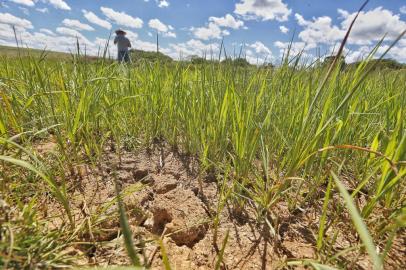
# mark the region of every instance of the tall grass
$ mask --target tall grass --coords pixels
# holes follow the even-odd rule
[[[243,208],[249,203],[255,205],[259,222],[266,222],[271,228],[279,226],[274,218],[274,205],[281,200],[288,201],[290,211],[308,205],[318,207],[317,194],[327,186],[317,244],[321,262],[340,265],[330,251],[335,242],[327,235],[325,226],[336,222],[341,212],[333,212],[329,207],[333,190],[330,171],[340,172],[338,176],[347,179],[346,188],[350,195],[345,197],[347,203],[361,193],[366,197],[366,204],[357,206],[374,242],[384,244],[385,250],[382,259],[391,246],[393,238],[404,226],[404,216],[406,161],[406,72],[389,70],[374,71],[367,65],[376,50],[362,64],[344,71],[333,64],[329,70],[322,65],[306,66],[298,56],[288,56],[279,68],[244,68],[216,63],[193,65],[182,62],[166,64],[144,62],[128,67],[101,60],[91,64],[77,55],[69,61],[55,62],[36,57],[21,57],[16,61],[4,57],[0,62],[0,123],[1,145],[0,166],[1,191],[8,204],[18,204],[22,198],[34,198],[44,191],[51,191],[69,214],[69,204],[63,182],[55,182],[52,177],[74,172],[74,165],[86,162],[95,165],[101,157],[105,147],[111,143],[125,147],[148,145],[156,138],[163,138],[186,153],[199,156],[202,171],[213,170],[225,173],[229,182],[221,184],[224,198]],[[56,139],[58,146],[58,162],[42,161],[32,152],[24,150],[35,146],[37,140],[46,139],[50,133]],[[7,225],[13,230],[29,224],[15,224],[11,219]],[[15,252],[20,252],[24,238],[14,243]],[[14,137],[23,148],[9,146]],[[47,127],[54,127],[44,133],[33,135]],[[6,244],[1,242],[0,251],[4,252]],[[41,177],[47,185],[37,185]],[[385,218],[376,219],[376,215],[383,213]],[[10,238],[11,234],[3,232],[4,236]],[[339,185],[341,193],[345,194],[343,187]]]

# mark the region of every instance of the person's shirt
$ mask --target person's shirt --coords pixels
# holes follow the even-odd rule
[[[131,44],[128,38],[127,38],[123,35],[117,35],[114,40],[114,44],[117,44],[118,50],[119,51],[128,51],[128,47],[129,49],[131,46]]]

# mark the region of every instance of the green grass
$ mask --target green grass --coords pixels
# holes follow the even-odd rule
[[[23,47],[19,48],[15,47],[3,46],[0,45],[0,58],[8,58],[15,59],[19,57],[31,57],[44,59],[54,61],[70,61],[73,57],[72,53],[59,52],[44,50],[35,49]],[[132,61],[139,62],[146,61],[150,62],[159,61],[162,63],[170,63],[174,60],[165,54],[148,51],[138,50],[132,49],[130,52]],[[91,61],[95,61],[103,57],[91,56],[87,56],[86,58]],[[115,58],[115,55],[111,55],[110,57]]]
[[[30,56],[39,58],[40,57],[45,53],[46,54],[48,59],[59,60],[67,60],[71,59],[71,55],[67,53],[57,52],[50,51],[52,52],[37,49],[25,48],[21,48],[20,51],[17,47],[1,46],[0,47],[0,57],[14,58],[14,59],[20,56],[24,57],[25,56]]]
[[[43,60],[39,51],[29,57],[5,58],[0,63],[0,176],[1,200],[14,207],[14,215],[1,214],[0,266],[26,267],[41,262],[51,266],[75,264],[71,257],[56,255],[63,250],[66,236],[76,231],[74,222],[59,232],[46,232],[43,219],[39,218],[36,200],[44,191],[49,191],[65,209],[66,217],[70,216],[69,198],[66,193],[65,172],[72,171],[75,164],[86,162],[95,165],[101,159],[104,147],[112,141],[119,146],[150,145],[155,138],[162,138],[185,153],[199,157],[202,173],[210,170],[228,176],[218,181],[222,196],[217,209],[223,209],[225,200],[240,208],[255,206],[258,223],[266,224],[275,231],[278,225],[271,217],[277,214],[274,207],[280,201],[288,202],[290,212],[299,208],[314,207],[320,210],[322,216],[317,241],[318,262],[305,263],[319,269],[326,269],[321,264],[342,267],[344,263],[332,248],[335,240],[326,227],[334,227],[348,208],[355,224],[352,230],[360,234],[359,252],[363,253],[365,248],[371,254],[377,269],[391,247],[394,236],[404,234],[406,155],[406,72],[402,70],[372,70],[369,58],[351,71],[342,71],[334,65],[326,77],[327,68],[307,67],[298,56],[293,56],[280,67],[272,69],[260,69],[253,67],[241,67],[230,64],[203,63],[198,65],[177,62],[169,64],[142,62],[132,66],[122,66],[99,59],[93,63],[82,61],[79,55],[66,62]],[[54,160],[39,160],[32,148],[38,140],[48,138],[50,133],[56,138],[59,150]],[[131,234],[126,234],[126,245],[134,265],[140,264],[132,246]],[[121,222],[129,232],[124,209],[120,205]],[[331,201],[337,187],[345,201]],[[367,199],[364,205],[353,205],[360,193]],[[216,265],[220,267],[227,240],[226,236]],[[373,252],[373,244],[386,248],[384,252]],[[327,190],[324,199],[316,199],[321,190]],[[215,215],[213,223],[217,230],[219,216]],[[337,179],[346,179],[345,186]],[[330,207],[334,203],[340,207]]]

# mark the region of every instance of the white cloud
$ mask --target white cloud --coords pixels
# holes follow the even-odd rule
[[[255,21],[260,19],[264,21],[268,20],[287,21],[288,17],[291,13],[291,11],[286,4],[281,1],[283,0],[240,0],[240,2],[236,4],[234,12],[239,15],[243,16],[244,19],[250,20],[254,19]]]
[[[230,35],[230,31],[222,28],[238,29],[242,28],[246,28],[243,21],[236,19],[230,14],[226,14],[225,16],[221,17],[209,17],[209,22],[203,27],[191,27],[190,30],[196,38],[204,40],[215,39],[220,39],[224,36]]]
[[[94,28],[87,24],[82,23],[78,20],[64,19],[62,22],[62,24],[70,28],[72,28],[79,31],[84,31],[82,30],[89,31],[94,31]]]
[[[168,31],[168,27],[158,19],[151,19],[148,24],[149,26],[149,27],[161,32],[166,32]]]
[[[21,27],[23,28],[32,29],[34,28],[32,24],[29,20],[17,17],[9,13],[0,13],[0,23],[12,25]]]
[[[399,10],[402,14],[406,14],[406,5],[404,6],[402,6]]]
[[[374,45],[369,46],[359,46],[351,50],[345,49],[346,62],[351,63],[363,60],[373,51]],[[406,39],[403,39],[395,46],[390,50],[386,56],[386,58],[391,58],[396,60],[396,61],[406,63]],[[377,52],[373,58],[377,58],[381,56],[390,46],[386,44],[378,48]]]
[[[174,44],[174,43],[169,45],[173,51],[170,53],[173,58],[181,58],[195,55],[200,56],[202,56],[207,55],[209,59],[210,58],[212,54],[217,56],[217,52],[219,49],[219,45],[214,43],[207,44],[202,42],[202,41],[194,39],[192,39],[186,42]]]
[[[48,8],[37,8],[36,10],[39,12],[44,13],[48,13],[49,12]]]
[[[125,30],[127,34],[127,36],[130,40],[134,40],[138,39],[138,34],[129,30]]]
[[[388,56],[400,62],[406,63],[406,45],[404,45],[398,44],[398,45],[392,48],[389,52]],[[385,50],[389,47],[387,46],[383,47],[382,46],[381,50]]]
[[[111,23],[98,17],[96,14],[90,11],[84,10],[82,10],[82,12],[84,15],[84,16],[89,22],[104,28],[110,30],[112,27]]]
[[[271,59],[267,56],[269,55],[261,55],[256,53],[249,49],[247,49],[243,58],[247,60],[250,64],[258,65],[266,63],[269,63]]]
[[[175,32],[170,31],[163,34],[166,38],[167,37],[176,38],[177,37]]]
[[[139,49],[146,51],[156,51],[156,44],[151,42],[148,42],[137,39],[138,40],[132,41],[132,43],[133,47]],[[164,48],[160,48],[160,51],[163,52],[164,50]]]
[[[60,29],[61,35],[56,35],[51,31],[47,29],[42,29],[38,32],[31,33],[23,28],[18,28],[17,33],[18,39],[22,42],[22,46],[26,46],[31,48],[44,49],[56,51],[60,51],[67,52],[71,50],[75,50],[76,42],[77,40],[75,34],[77,34],[79,41],[81,47],[84,48],[84,46],[90,50],[93,54],[98,52],[94,48],[94,44],[88,40],[82,37],[79,32],[75,33],[65,29]],[[8,25],[4,24],[0,24],[0,44],[12,46],[15,46],[14,36],[12,28]]]
[[[95,42],[94,42],[96,46],[101,47],[102,47],[106,46],[109,42],[109,40],[107,39],[96,37]]]
[[[15,41],[13,44],[14,37],[14,34],[13,30],[11,26],[7,24],[4,24],[0,23],[0,41],[2,41],[2,44],[5,45],[11,45],[11,46],[15,45]],[[25,31],[25,29],[21,29],[24,31]]]
[[[371,48],[367,46],[362,46],[354,50],[351,50],[345,49],[345,60],[347,63],[351,63],[365,59],[367,55],[371,52],[372,48]],[[332,51],[330,48],[330,52],[329,55],[335,55],[337,50],[336,47],[334,51],[334,48]]]
[[[290,31],[289,30],[287,27],[286,27],[282,25],[282,26],[279,27],[281,32],[285,34]]]
[[[349,36],[348,44],[353,45],[371,45],[375,43],[386,35],[386,40],[394,40],[406,27],[406,22],[402,21],[399,16],[381,7],[378,7],[372,10],[361,12]],[[299,38],[308,45],[308,47],[313,48],[320,44],[325,44],[330,45],[338,43],[344,38],[345,34],[357,13],[350,13],[342,9],[338,9],[341,21],[340,25],[333,25],[330,17],[326,16],[318,17],[308,21],[299,14],[295,14],[295,17],[299,25],[304,28],[299,34]]]
[[[262,64],[266,62],[268,63],[272,60],[274,60],[274,58],[271,49],[261,42],[260,41],[256,41],[253,43],[249,44],[245,44],[245,51],[244,49],[245,55],[243,56],[249,63],[254,64]]]
[[[25,5],[31,7],[35,6],[35,2],[32,0],[10,0],[8,1],[13,2],[17,4]]]
[[[229,14],[227,14],[223,17],[211,17],[210,16],[209,21],[214,23],[220,27],[226,27],[236,29],[238,29],[244,26],[244,22],[240,20],[236,19],[231,15]]]
[[[78,31],[77,30],[65,27],[58,27],[56,30],[57,33],[68,36],[78,38],[82,40],[88,41],[87,40],[87,38],[82,34]]]
[[[162,8],[169,7],[170,3],[168,1],[164,0],[159,0],[158,3],[158,7]]]
[[[104,52],[105,49],[106,51],[106,57],[111,58],[115,58],[116,52],[116,46],[109,40],[104,38],[96,37],[95,41],[94,42],[94,46],[92,47],[90,52],[92,53],[93,51],[93,55],[96,55],[103,56]],[[97,49],[97,54],[96,51],[96,47]]]
[[[379,40],[385,35],[388,39],[393,40],[406,28],[406,22],[401,20],[398,14],[393,14],[391,10],[383,9],[382,7],[378,7],[369,11],[362,11],[359,16],[354,26],[349,38],[349,43],[364,45],[367,45]],[[356,13],[349,13],[345,10],[339,9],[338,11],[344,20],[341,23],[341,28],[344,30],[348,29]]]
[[[206,43],[196,39],[192,39],[188,41],[180,43],[174,43],[170,44],[171,51],[169,54],[172,58],[177,59],[181,59],[183,60],[188,59],[192,56],[204,57],[207,59],[216,59],[217,61],[219,55],[220,43]],[[244,50],[244,54],[246,54],[241,56],[252,64],[260,64],[271,61],[273,57],[270,49],[261,42],[257,41],[251,44],[245,44],[248,49]],[[236,43],[233,43],[233,47],[237,45]],[[222,60],[224,60],[224,55],[222,55]],[[244,44],[240,44],[241,46]]]
[[[247,45],[251,48],[254,49],[257,54],[272,55],[272,53],[270,49],[265,45],[261,42],[259,41],[255,41],[257,42]]]
[[[120,25],[132,28],[142,28],[143,24],[143,22],[139,17],[135,18],[129,15],[124,12],[118,12],[110,8],[104,7],[100,8],[104,15],[112,21],[119,25]]]
[[[55,36],[55,33],[54,32],[50,30],[45,28],[41,28],[40,31],[41,32],[48,35]]]
[[[278,48],[281,56],[287,53],[287,50],[290,49],[290,52],[289,52],[291,56],[295,56],[311,48],[311,47],[304,42],[288,42],[276,41],[275,43],[274,41],[274,46]]]
[[[189,30],[191,30],[195,37],[203,40],[216,39],[221,39],[221,37],[226,35],[230,33],[222,31],[220,27],[216,24],[212,22],[210,22],[207,27],[201,27],[195,28],[193,27]]]
[[[65,1],[61,0],[42,0],[42,1],[51,5],[55,8],[57,9],[66,10],[71,10],[71,8]]]
[[[301,15],[296,13],[295,17],[299,25],[304,27],[304,30],[299,33],[299,37],[303,42],[307,43],[309,47],[316,47],[318,43],[333,44],[344,37],[345,31],[334,25],[332,25],[332,20],[330,17],[326,16],[315,18],[311,21],[305,20]]]
[[[176,33],[169,31],[174,29],[172,26],[168,25],[166,25],[163,23],[158,19],[151,19],[148,23],[149,27],[156,30],[160,32],[166,37],[171,37],[176,38]]]

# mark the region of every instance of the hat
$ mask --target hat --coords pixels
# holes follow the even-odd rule
[[[122,34],[126,35],[127,34],[124,30],[120,29],[118,29],[114,32],[117,34]]]

